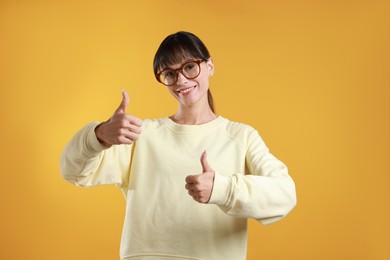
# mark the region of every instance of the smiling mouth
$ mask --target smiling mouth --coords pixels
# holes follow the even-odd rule
[[[194,87],[191,87],[176,91],[179,92],[177,93],[183,94],[187,93],[194,89],[196,86],[192,86]]]

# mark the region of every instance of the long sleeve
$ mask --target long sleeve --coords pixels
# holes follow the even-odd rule
[[[99,123],[98,122],[94,122],[88,124],[77,132],[64,149],[60,161],[60,166],[62,177],[69,182],[77,186],[89,187],[97,185],[111,184],[115,184],[119,187],[127,185],[130,165],[131,149],[131,145],[114,145],[107,149],[97,140],[94,130]]]
[[[226,214],[236,217],[242,217],[253,218],[265,225],[273,223],[281,219],[289,213],[296,206],[296,198],[295,185],[292,179],[288,174],[287,167],[270,153],[257,131],[252,131],[248,138],[246,157],[246,164],[249,174],[237,173],[230,176],[223,176],[216,173],[214,182],[213,193],[209,203],[217,204]]]

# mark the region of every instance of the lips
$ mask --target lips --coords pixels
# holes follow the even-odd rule
[[[180,94],[184,94],[183,95],[188,93],[193,90],[196,86],[191,86],[193,87],[186,87],[180,88],[176,91]]]

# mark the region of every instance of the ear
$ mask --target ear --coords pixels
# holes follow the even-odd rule
[[[209,72],[209,76],[212,76],[214,73],[214,64],[212,58],[210,57],[207,61],[207,67]]]

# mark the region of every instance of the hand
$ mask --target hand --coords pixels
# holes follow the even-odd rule
[[[203,170],[201,174],[187,176],[185,180],[186,182],[185,188],[188,190],[188,194],[193,197],[194,200],[200,203],[207,203],[210,199],[212,192],[214,181],[215,173],[213,169],[209,165],[207,161],[207,155],[205,150],[202,154],[200,159]]]
[[[126,114],[126,110],[129,103],[129,97],[126,91],[124,89],[122,92],[122,99],[121,103],[109,120],[101,124],[95,128],[95,133],[99,141],[103,144],[108,147],[115,144],[131,144],[138,139],[141,132],[142,120],[132,115]]]

